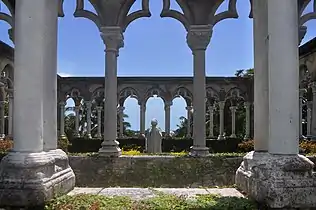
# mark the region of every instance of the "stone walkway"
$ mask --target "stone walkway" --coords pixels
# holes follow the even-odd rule
[[[107,196],[127,196],[132,198],[136,200],[148,198],[156,196],[158,192],[173,194],[179,196],[187,196],[188,198],[193,197],[198,194],[217,194],[228,197],[230,196],[239,197],[244,197],[240,192],[233,188],[223,188],[221,189],[215,188],[162,188],[76,188],[67,195],[86,194],[95,194]]]

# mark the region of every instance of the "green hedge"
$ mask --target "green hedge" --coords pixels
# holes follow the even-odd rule
[[[69,146],[69,152],[74,153],[97,152],[101,146],[102,140],[98,139],[94,139],[76,138],[77,139],[70,140],[71,146]],[[217,153],[225,153],[234,152],[238,151],[238,144],[243,140],[239,139],[230,138],[225,140],[207,140],[206,145],[210,148],[210,152]],[[175,152],[188,151],[193,144],[193,139],[162,139],[162,152]],[[120,143],[120,147],[127,150],[132,149],[138,149],[142,152],[145,148],[145,139],[133,138],[127,139],[116,139]]]

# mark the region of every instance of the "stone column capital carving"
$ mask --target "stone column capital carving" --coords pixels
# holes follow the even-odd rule
[[[102,111],[103,107],[102,106],[98,106],[96,107],[97,111]]]
[[[124,112],[125,108],[126,107],[120,106],[118,108],[118,112],[121,114]]]
[[[206,50],[210,42],[210,41],[212,34],[212,26],[210,25],[191,25],[189,28],[187,35],[187,43],[190,48],[192,51],[199,50]]]
[[[165,110],[169,109],[169,111],[172,105],[173,105],[172,101],[166,101],[165,104],[164,110],[165,108]]]
[[[216,108],[212,105],[208,106],[209,111],[212,113],[214,112],[214,108]]]
[[[219,103],[218,101],[219,107],[222,111],[223,110],[225,106],[225,101],[220,101]]]
[[[252,104],[251,102],[244,102],[244,108],[246,109],[250,109],[250,108]]]
[[[231,106],[230,109],[231,111],[236,112],[237,108],[237,106]]]
[[[102,27],[101,30],[101,37],[106,47],[106,52],[118,52],[120,48],[124,47],[124,37],[122,32],[121,27],[117,26],[109,26],[107,27]]]
[[[186,109],[188,111],[192,111],[193,110],[193,106],[187,106]]]

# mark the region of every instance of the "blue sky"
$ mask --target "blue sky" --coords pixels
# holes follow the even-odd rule
[[[118,67],[118,76],[192,76],[192,54],[186,43],[186,32],[184,28],[180,23],[173,19],[159,17],[162,7],[162,0],[150,0],[150,7],[152,17],[148,18],[138,19],[129,26],[124,34],[125,38],[125,46],[120,52]],[[100,37],[98,29],[90,20],[79,18],[74,18],[73,13],[75,10],[75,0],[66,0],[64,5],[65,17],[59,20],[58,71],[62,76],[104,76],[104,45]],[[229,19],[221,22],[215,26],[211,42],[207,51],[206,66],[206,72],[207,76],[232,76],[239,69],[253,68],[253,53],[252,20],[248,18],[250,8],[249,1],[238,1],[238,5],[239,19]],[[160,126],[164,129],[164,112],[162,99],[157,98],[152,98],[147,102],[146,121],[146,129],[152,118],[157,118]],[[128,122],[131,122],[133,129],[139,129],[139,108],[135,99],[128,99],[125,103],[125,111],[129,116]],[[171,128],[174,130],[179,122],[178,118],[181,116],[186,116],[185,103],[183,99],[175,99],[171,111]],[[0,40],[1,40],[13,46],[7,35],[7,31],[10,27],[5,23],[0,21]],[[316,36],[316,20],[307,23],[308,29],[308,33],[303,42],[305,42]],[[141,5],[141,1],[137,0],[131,11],[139,9]],[[227,2],[220,7],[219,11],[227,10]],[[173,9],[179,10],[179,7],[171,0]],[[86,9],[93,10],[92,6],[86,2]],[[7,9],[1,4],[1,11],[7,12]],[[305,11],[311,11],[313,5],[309,5],[309,8]]]

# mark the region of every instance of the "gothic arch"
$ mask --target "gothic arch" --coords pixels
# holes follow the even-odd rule
[[[192,92],[191,94],[190,90],[185,87],[181,86],[182,87],[179,87],[173,92],[172,96],[172,100],[176,98],[181,96],[182,97],[183,97],[186,102],[187,107],[188,106],[191,106],[193,99]]]
[[[166,102],[165,93],[161,88],[157,87],[151,87],[153,88],[148,89],[145,94],[144,101],[144,103],[147,103],[148,99],[153,96],[156,95],[162,99],[164,103]]]
[[[105,97],[104,88],[102,87],[98,87],[100,88],[95,89],[92,94],[91,99],[91,101],[96,103],[97,106],[101,106],[104,101]]]
[[[128,97],[134,98],[138,100],[139,100],[139,94],[137,90],[131,87],[127,87],[123,89],[119,92],[118,102],[120,106],[123,106],[125,101]]]
[[[212,87],[207,87],[206,90],[206,95],[207,101],[209,105],[213,105],[217,102],[220,101],[220,93]]]

